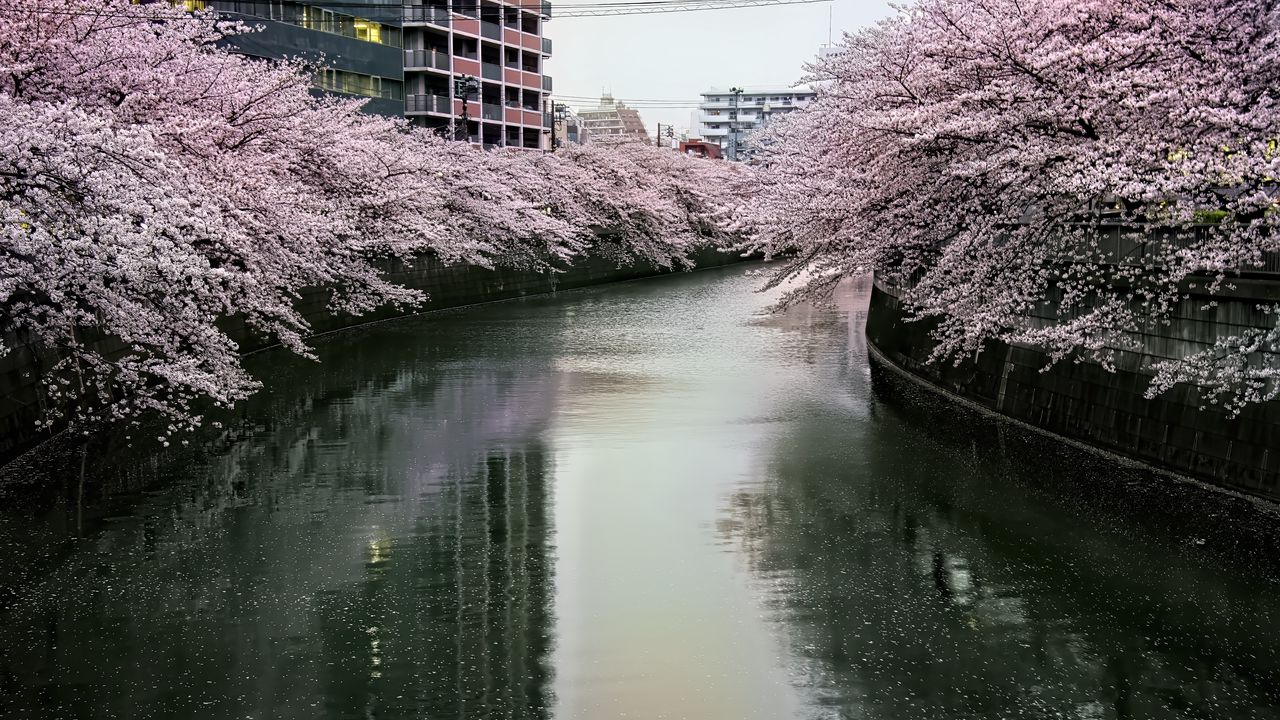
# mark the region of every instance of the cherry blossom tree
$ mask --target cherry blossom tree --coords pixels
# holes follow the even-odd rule
[[[537,153],[488,153],[433,136],[402,121],[361,114],[359,101],[311,96],[312,67],[296,62],[263,62],[228,52],[219,42],[252,29],[161,3],[136,5],[124,0],[9,0],[0,14],[0,207],[0,351],[24,341],[56,354],[45,379],[50,400],[47,424],[70,420],[81,425],[158,413],[172,422],[163,436],[201,424],[193,404],[203,397],[223,406],[247,396],[257,385],[240,367],[237,345],[219,322],[240,317],[250,329],[305,355],[308,324],[293,306],[302,288],[331,287],[333,310],[359,314],[384,304],[413,305],[425,294],[389,283],[378,274],[379,259],[433,255],[448,263],[509,264],[550,271],[595,248],[600,229],[611,227],[621,232],[608,246],[622,255],[668,266],[681,260],[697,236],[716,237],[709,224],[724,201],[689,184],[714,181],[715,169],[688,161],[642,162],[629,153],[582,151],[549,158]],[[662,197],[656,187],[680,192]]]
[[[819,97],[807,111],[790,115],[758,138],[768,169],[762,176],[757,217],[764,230],[751,246],[772,254],[792,253],[773,283],[799,282],[790,299],[822,296],[841,278],[872,271],[905,287],[903,300],[916,318],[936,321],[935,361],[975,355],[991,339],[1046,348],[1052,359],[1083,358],[1113,366],[1119,351],[1138,349],[1134,334],[1167,321],[1194,283],[1200,292],[1227,292],[1234,274],[1259,267],[1277,248],[1275,193],[1280,116],[1276,107],[1280,18],[1275,2],[1247,0],[920,0],[874,28],[844,38],[843,49],[810,69]],[[1275,396],[1280,335],[1270,327],[1155,366],[1152,395],[1182,381],[1203,384],[1208,402],[1223,402],[1233,409]]]

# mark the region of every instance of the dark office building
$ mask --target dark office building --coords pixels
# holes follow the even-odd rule
[[[268,58],[298,57],[321,60],[328,67],[315,78],[316,91],[371,98],[364,108],[368,112],[397,117],[404,114],[404,60],[401,0],[317,0],[316,6],[292,0],[208,0],[186,4],[215,9],[227,17],[263,27],[261,31],[240,36],[234,39],[235,48],[247,55]]]

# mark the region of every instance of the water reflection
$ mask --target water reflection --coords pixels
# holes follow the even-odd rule
[[[9,485],[0,537],[14,552],[1,567],[8,595],[0,622],[0,714],[16,717],[547,717],[552,576],[548,501],[552,454],[540,440],[554,407],[556,380],[544,355],[494,355],[474,361],[457,342],[409,343],[411,329],[385,328],[374,343],[362,336],[340,337],[321,346],[323,364],[288,363],[277,370],[273,390],[252,402],[207,449],[109,457],[125,443],[92,446],[85,493],[77,476],[56,491],[76,462],[29,467],[33,480]]]
[[[123,436],[102,440],[85,455],[43,453],[0,482],[0,717],[467,718],[778,720],[785,718],[1280,718],[1279,521],[1252,506],[1132,471],[968,412],[870,364],[861,331],[868,283],[845,285],[832,304],[765,316],[757,278],[729,269],[470,309],[377,326],[324,340],[319,365],[268,353],[250,359],[270,388],[228,419],[227,429],[158,453],[130,447]]]
[[[1126,718],[1280,717],[1280,630],[1274,516],[1243,500],[1218,496],[1132,470],[957,407],[877,365],[866,375],[849,376],[853,396],[869,391],[866,409],[852,413],[838,401],[806,412],[774,441],[764,481],[731,494],[717,527],[743,558],[791,656],[792,679],[815,718]]]

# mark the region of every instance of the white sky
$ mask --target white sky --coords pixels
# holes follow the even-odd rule
[[[565,95],[598,97],[602,89],[611,91],[616,98],[687,102],[692,107],[652,109],[635,102],[651,135],[657,122],[686,128],[700,92],[710,87],[767,85],[785,87],[798,81],[803,65],[816,57],[819,47],[827,42],[830,11],[833,40],[838,42],[842,31],[860,29],[892,13],[888,0],[836,0],[807,4],[646,15],[556,18],[556,7],[595,0],[552,0],[552,18],[544,33],[553,41],[553,52],[545,71],[554,77],[553,97],[575,108],[593,104],[566,99]]]

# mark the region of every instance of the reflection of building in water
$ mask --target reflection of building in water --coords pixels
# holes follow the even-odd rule
[[[11,592],[0,591],[0,717],[90,717],[109,707],[122,716],[161,714],[171,717],[301,717],[546,718],[548,709],[551,567],[547,477],[551,460],[540,439],[555,406],[558,377],[531,357],[505,363],[498,352],[476,360],[443,342],[413,345],[394,339],[377,345],[354,337],[332,342],[343,350],[319,364],[299,365],[290,377],[294,386],[246,402],[247,431],[196,462],[153,461],[96,487],[158,487],[147,495],[130,495],[128,507],[99,501],[113,521],[85,523],[86,542],[67,541],[54,569],[29,562],[44,574],[34,583],[17,574]]]
[[[189,521],[174,522],[173,507],[158,507],[157,522],[104,530],[94,553],[73,559],[36,589],[22,587],[0,617],[0,717],[91,717],[95,708],[163,709],[168,717],[379,717],[537,720],[548,717],[552,574],[548,501],[549,456],[536,441],[518,446],[497,447],[428,495],[401,502],[359,492],[327,494],[277,492],[268,500],[231,511],[235,518],[212,523],[191,506],[176,508]],[[113,588],[103,588],[101,567],[115,568]],[[157,685],[154,680],[180,671],[183,680]]]
[[[324,696],[339,714],[464,718],[546,718],[548,709],[551,567],[546,499],[546,457],[537,449],[493,454],[468,474],[460,474],[434,498],[434,511],[417,518],[413,534],[396,542],[371,540],[364,579],[317,599],[314,609],[322,655],[330,660],[323,670]]]

